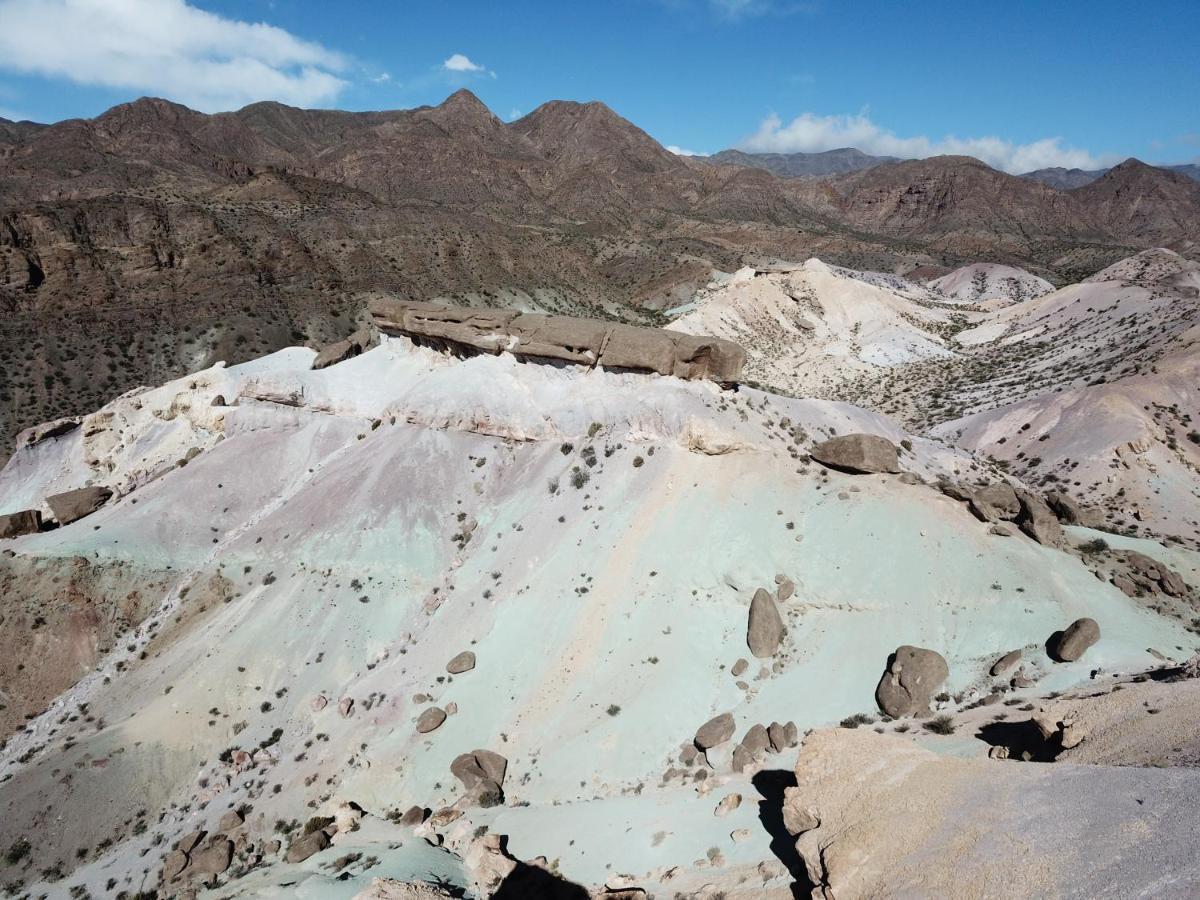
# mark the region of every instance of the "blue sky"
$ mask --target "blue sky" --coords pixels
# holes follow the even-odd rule
[[[468,86],[504,119],[526,113],[548,99],[602,100],[667,146],[708,153],[731,145],[758,150],[819,150],[852,144],[870,152],[906,156],[965,151],[1014,172],[1046,165],[1100,166],[1132,155],[1154,162],[1186,162],[1200,158],[1200,2],[1057,2],[761,0],[519,0],[510,3],[415,0],[0,0],[0,116],[48,121],[97,114],[113,104],[147,94],[167,97],[207,111],[237,108],[256,99],[352,109],[402,108],[438,102],[457,87]]]

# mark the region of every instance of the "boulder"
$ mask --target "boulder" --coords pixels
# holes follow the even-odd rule
[[[1052,659],[1059,662],[1069,662],[1077,660],[1093,645],[1100,639],[1100,629],[1098,623],[1090,618],[1082,618],[1075,621],[1063,631],[1055,633],[1048,642],[1047,649]]]
[[[1046,492],[1044,500],[1062,524],[1082,524],[1082,520],[1085,516],[1081,507],[1065,493],[1057,491]]]
[[[1018,649],[1005,654],[996,661],[990,668],[990,674],[993,676],[998,676],[1006,672],[1015,666],[1022,656],[1022,651]]]
[[[343,697],[339,700],[338,707],[339,714],[344,718],[352,717],[354,709],[354,700],[350,697]]]
[[[178,850],[172,850],[165,855],[163,859],[163,866],[160,877],[163,882],[168,882],[175,878],[184,871],[188,864],[189,860],[186,854]]]
[[[688,335],[678,332],[573,317],[525,313],[509,310],[450,307],[390,299],[377,299],[369,306],[376,326],[385,334],[406,336],[418,342],[449,349],[488,353],[510,352],[521,358],[548,359],[583,365],[637,370],[689,379],[708,379],[722,384],[739,381],[745,361],[745,351],[735,343],[717,338]]]
[[[418,718],[416,725],[416,729],[418,733],[423,734],[434,731],[442,725],[446,719],[447,715],[445,711],[438,707],[430,707],[423,711]]]
[[[190,853],[199,843],[206,834],[204,831],[194,831],[182,837],[176,845],[176,849],[186,854]]]
[[[450,765],[451,772],[462,784],[471,797],[481,806],[493,806],[503,802],[502,788],[507,768],[507,760],[495,752],[480,749],[459,755]]]
[[[288,863],[299,863],[330,846],[330,839],[324,830],[317,829],[294,840],[290,844],[285,858]]]
[[[817,444],[810,451],[810,456],[819,463],[828,467],[856,474],[899,473],[898,448],[891,441],[877,435],[857,433],[838,436]]]
[[[702,752],[724,743],[732,737],[736,727],[733,715],[727,712],[712,718],[698,729],[694,738],[694,743]]]
[[[1020,511],[1014,522],[1022,531],[1037,542],[1050,547],[1062,547],[1065,542],[1064,534],[1057,518],[1044,501],[1028,492],[1022,490],[1017,493],[1020,503]]]
[[[1174,597],[1184,597],[1188,592],[1188,586],[1179,575],[1157,560],[1138,551],[1126,550],[1118,553],[1119,558],[1128,566],[1132,582],[1153,591],[1160,591]]]
[[[785,726],[778,722],[772,722],[767,729],[769,743],[772,750],[777,753],[781,752],[788,747],[788,741]]]
[[[65,526],[98,510],[114,494],[109,488],[100,486],[90,486],[49,496],[46,501],[59,524]]]
[[[424,807],[413,805],[400,818],[400,824],[413,827],[417,826],[424,822],[429,815],[429,810]]]
[[[753,655],[758,658],[770,658],[778,649],[784,633],[783,621],[774,600],[769,592],[761,588],[755,592],[749,609],[747,635],[747,643]]]
[[[723,817],[735,810],[741,805],[743,799],[741,794],[737,793],[730,793],[719,802],[714,811],[714,815],[718,817]]]
[[[39,532],[41,528],[41,513],[37,510],[24,510],[7,514],[0,515],[0,539],[8,539]]]
[[[471,651],[463,651],[451,659],[446,666],[446,671],[451,674],[461,674],[471,670],[475,667],[476,661],[476,655]]]
[[[887,665],[876,690],[876,699],[881,711],[894,718],[925,714],[929,712],[930,703],[948,676],[948,666],[943,656],[934,650],[902,645],[890,656]]]
[[[194,850],[190,855],[190,870],[203,875],[220,875],[228,869],[232,860],[234,847],[232,841],[222,835],[213,835],[203,848]]]
[[[740,744],[757,758],[764,754],[770,746],[770,742],[767,728],[760,724],[754,724],[747,732]]]
[[[16,451],[45,441],[61,437],[79,428],[83,419],[71,417],[56,420],[38,425],[25,429],[18,434],[14,442]]]
[[[1014,487],[1004,482],[995,482],[975,490],[968,502],[977,516],[987,521],[1005,520],[1012,521],[1020,514],[1021,504]]]
[[[234,831],[244,824],[244,817],[238,810],[230,810],[223,815],[219,821],[218,826],[219,831],[227,833]]]
[[[776,595],[777,600],[781,602],[788,600],[794,595],[795,589],[795,583],[790,579],[786,578],[778,584]]]

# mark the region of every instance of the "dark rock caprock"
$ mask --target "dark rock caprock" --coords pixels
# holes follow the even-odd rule
[[[370,309],[376,325],[384,334],[405,336],[421,342],[494,354],[508,351],[519,357],[558,360],[582,365],[646,371],[688,379],[706,379],[725,384],[739,382],[746,353],[739,345],[716,337],[699,337],[671,331],[574,317],[523,313],[513,310],[445,307],[432,304],[386,299],[373,300]]]

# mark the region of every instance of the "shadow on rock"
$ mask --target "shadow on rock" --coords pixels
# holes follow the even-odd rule
[[[1018,761],[1041,762],[1053,762],[1062,750],[1061,744],[1056,740],[1046,740],[1038,726],[1031,720],[1015,722],[1000,721],[984,724],[977,733],[975,737],[992,746],[1007,748],[1011,760]]]
[[[518,862],[515,868],[492,895],[492,900],[588,900],[588,893],[586,889],[538,867]]]
[[[758,804],[760,822],[771,837],[770,850],[785,867],[793,879],[792,892],[794,898],[806,898],[811,896],[813,886],[809,878],[805,864],[795,846],[796,838],[788,833],[784,825],[783,812],[785,788],[796,786],[795,773],[785,770],[765,770],[753,775],[752,783],[762,798]]]

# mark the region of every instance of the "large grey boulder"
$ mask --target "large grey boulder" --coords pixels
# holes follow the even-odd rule
[[[1070,662],[1078,660],[1092,646],[1100,639],[1100,629],[1098,623],[1090,618],[1082,618],[1075,621],[1063,631],[1052,636],[1047,646],[1048,654],[1057,662]]]
[[[557,360],[592,367],[597,365],[651,372],[688,379],[708,379],[722,384],[739,381],[746,356],[741,346],[722,339],[573,317],[523,313],[511,310],[452,307],[390,299],[377,299],[369,306],[375,325],[385,334],[406,336],[419,342],[449,349],[491,353],[510,352],[521,358]]]
[[[90,486],[49,496],[46,501],[59,524],[65,526],[98,510],[114,494],[109,488],[100,486]]]
[[[939,691],[949,674],[946,660],[936,651],[902,644],[889,658],[888,663],[876,691],[876,699],[881,711],[894,718],[924,714],[929,712],[930,702]]]
[[[712,718],[698,729],[694,738],[695,745],[702,751],[721,745],[730,739],[733,735],[736,727],[733,715],[727,712]]]
[[[774,600],[767,590],[760,588],[754,593],[749,610],[747,634],[747,643],[753,655],[758,658],[767,658],[773,656],[781,643],[784,632],[784,624]]]
[[[986,521],[1006,520],[1011,521],[1017,518],[1021,510],[1021,503],[1014,488],[1008,483],[996,482],[974,490],[969,503],[974,513],[980,518]]]
[[[476,666],[476,655],[471,651],[463,651],[458,654],[449,661],[446,666],[446,671],[451,674],[461,674],[471,670]]]
[[[828,467],[857,474],[883,473],[899,473],[898,448],[891,441],[877,435],[857,433],[838,436],[817,444],[810,451],[810,456],[819,463]]]
[[[38,532],[41,527],[41,512],[36,510],[24,510],[7,514],[0,515],[0,539],[7,539]]]

